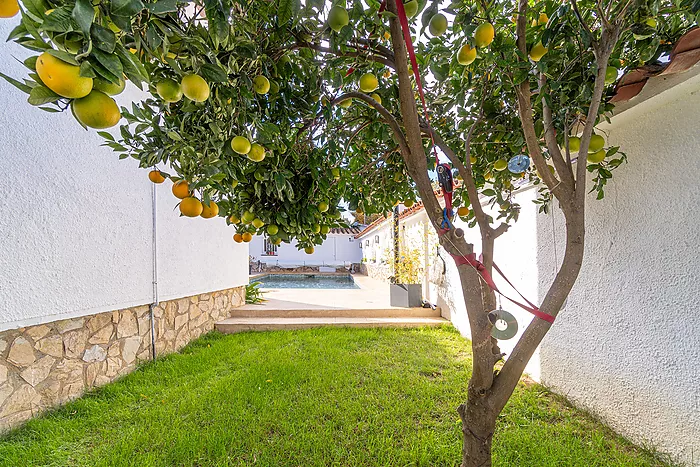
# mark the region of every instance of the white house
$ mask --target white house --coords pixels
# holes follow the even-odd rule
[[[365,226],[355,226],[347,228],[332,228],[323,244],[315,246],[313,254],[307,254],[304,249],[298,250],[296,243],[283,243],[278,246],[274,245],[266,236],[255,235],[250,243],[250,253],[252,262],[260,261],[271,266],[289,267],[302,266],[329,266],[333,267],[344,266],[348,267],[354,263],[360,263],[362,256],[361,246],[355,237]]]
[[[0,79],[3,110],[0,114],[0,140],[4,141],[0,161],[2,202],[0,206],[0,401],[0,432],[47,408],[74,398],[90,388],[106,383],[132,370],[138,361],[179,348],[202,333],[212,329],[215,322],[244,301],[244,286],[248,281],[248,245],[235,243],[223,217],[208,220],[180,218],[169,182],[154,186],[133,159],[121,161],[111,150],[100,146],[102,139],[95,131],[84,131],[68,112],[50,114],[26,104],[27,96]],[[19,77],[27,72],[20,61],[30,52],[10,41],[0,49],[2,72]],[[129,89],[117,98],[123,106],[136,96],[137,89]],[[14,22],[1,22],[0,35],[7,37]]]
[[[527,369],[533,377],[605,420],[615,430],[637,442],[650,445],[684,463],[700,467],[700,313],[696,312],[700,289],[700,218],[697,207],[700,203],[700,130],[700,65],[695,65],[689,72],[652,77],[631,91],[642,93],[618,106],[611,123],[597,126],[611,145],[619,145],[628,156],[628,162],[616,170],[602,201],[590,193],[587,204],[586,254],[579,279],[559,317]],[[496,262],[521,292],[532,301],[541,301],[554,276],[556,265],[562,260],[564,245],[563,215],[555,206],[551,215],[537,214],[537,190],[531,186],[520,189],[515,197],[521,208],[520,220],[496,241]],[[420,205],[400,214],[400,233],[427,252],[424,298],[438,305],[464,335],[469,335],[468,321],[454,262],[442,251],[442,259],[435,254],[437,238]],[[363,244],[363,266],[370,275],[384,277],[391,274],[390,265],[382,263],[381,253],[391,245],[390,219],[372,224],[357,236]],[[533,316],[504,302],[503,306],[517,317],[520,329],[516,339],[502,342],[501,347],[507,354]],[[457,219],[455,225],[464,229],[468,240],[478,245],[478,232]],[[508,290],[507,285],[497,280],[500,289]]]

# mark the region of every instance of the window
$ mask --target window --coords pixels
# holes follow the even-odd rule
[[[272,243],[272,241],[267,237],[264,238],[264,239],[262,256],[277,256],[277,252],[278,246]]]
[[[369,247],[370,243],[369,239],[367,239],[365,244],[368,248]]]

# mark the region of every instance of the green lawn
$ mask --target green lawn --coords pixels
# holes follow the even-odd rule
[[[453,466],[459,464],[462,430],[455,409],[466,393],[470,357],[468,343],[450,328],[407,330],[380,330],[320,329],[296,332],[247,333],[229,336],[213,333],[198,340],[179,353],[146,365],[130,375],[28,424],[0,439],[0,466],[275,466]],[[539,386],[520,386],[501,418],[493,447],[496,466],[666,466],[649,452],[639,449]]]

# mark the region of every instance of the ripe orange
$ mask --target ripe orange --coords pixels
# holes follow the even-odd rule
[[[209,206],[203,205],[203,209],[201,214],[201,218],[202,217],[206,219],[212,218],[218,216],[219,211],[219,207],[218,206],[214,201],[210,201]]]
[[[191,197],[186,197],[181,201],[180,206],[180,210],[183,215],[189,217],[196,217],[200,215],[203,210],[203,206],[201,202],[197,198]]]
[[[184,180],[181,180],[174,183],[172,187],[172,191],[173,195],[180,199],[188,198],[189,194],[189,189],[188,182]]]
[[[148,176],[150,180],[151,181],[156,184],[159,184],[164,182],[165,178],[160,171],[156,170],[152,170],[149,174]]]
[[[93,78],[80,77],[80,67],[65,62],[45,52],[37,58],[35,69],[41,80],[46,86],[57,94],[69,98],[81,98],[87,96],[91,91],[93,87]]]
[[[246,232],[242,234],[242,240],[247,243],[251,241],[252,239],[252,234],[248,232]]]
[[[464,217],[468,216],[469,212],[470,211],[468,207],[464,206],[458,208],[457,213],[460,217]]]
[[[17,0],[0,0],[0,18],[9,18],[15,16],[19,11],[19,5]]]
[[[238,243],[241,243],[243,240],[242,235],[239,233],[237,233],[233,235],[233,240]]]

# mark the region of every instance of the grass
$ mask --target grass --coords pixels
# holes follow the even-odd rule
[[[321,329],[293,332],[246,333],[228,336],[212,333],[190,344],[182,352],[145,365],[128,376],[30,422],[0,439],[0,466],[10,466],[454,466],[460,464],[461,426],[455,409],[466,393],[470,360],[468,343],[451,328],[409,330],[375,329]],[[494,445],[494,463],[498,466],[666,466],[650,452],[636,447],[541,387],[520,385],[500,419]]]

